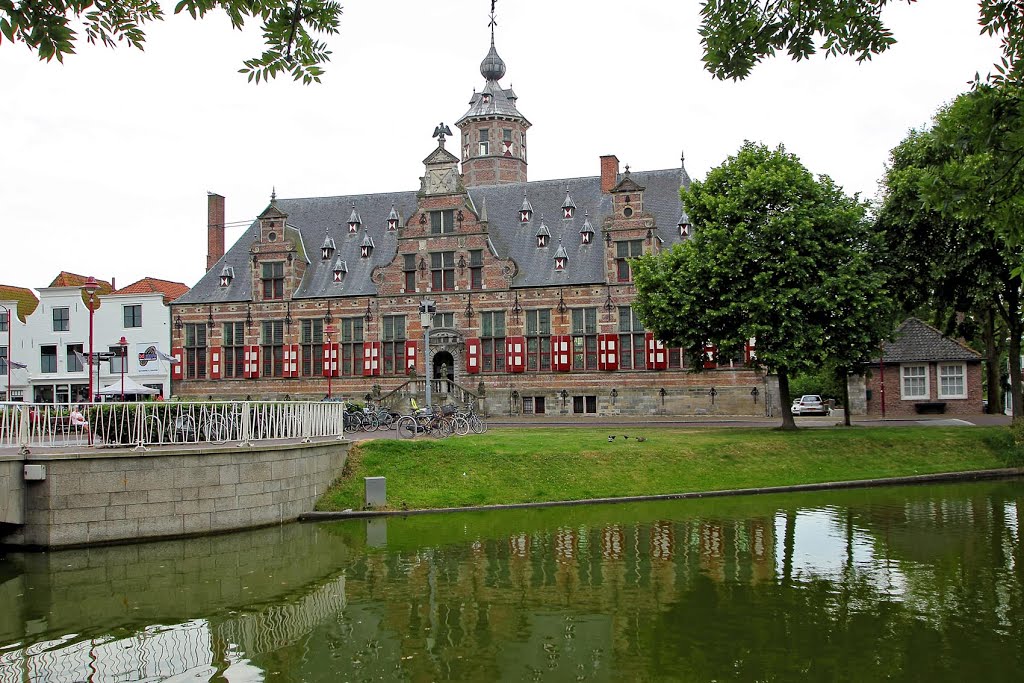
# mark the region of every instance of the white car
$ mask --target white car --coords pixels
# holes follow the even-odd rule
[[[828,406],[824,403],[819,395],[803,395],[801,398],[795,401],[792,410],[793,414],[801,416],[808,415],[828,415],[829,411]]]

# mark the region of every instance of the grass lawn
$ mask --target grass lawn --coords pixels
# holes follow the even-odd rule
[[[613,428],[557,428],[495,429],[485,434],[443,439],[375,440],[353,444],[344,475],[321,497],[317,510],[362,509],[365,476],[386,476],[389,509],[419,509],[677,493],[863,479],[1007,467],[1024,464],[1006,427],[890,427],[843,429],[804,429],[789,433],[772,429],[630,427],[621,425]]]

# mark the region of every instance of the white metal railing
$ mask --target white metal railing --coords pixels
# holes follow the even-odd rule
[[[139,448],[169,444],[188,444],[236,442],[240,445],[272,440],[308,440],[321,437],[343,437],[344,403],[335,402],[271,401],[209,401],[205,402],[152,401],[119,403],[65,404],[8,402],[0,403],[0,447],[15,447],[23,450],[38,447],[91,446],[133,446]],[[88,424],[77,424],[72,413],[77,409]]]

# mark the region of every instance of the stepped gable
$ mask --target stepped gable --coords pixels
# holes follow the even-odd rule
[[[0,301],[17,301],[17,306],[18,318],[24,323],[28,317],[39,306],[39,301],[34,292],[30,289],[22,287],[7,285],[0,285]]]
[[[894,364],[912,362],[943,361],[977,361],[982,359],[982,355],[969,347],[944,335],[937,329],[912,316],[904,321],[896,330],[892,341],[882,342],[882,358],[884,362]],[[873,362],[878,364],[877,357]]]
[[[125,287],[111,292],[111,294],[119,295],[124,294],[134,294],[158,292],[164,295],[163,298],[165,304],[174,301],[189,291],[189,287],[183,283],[168,281],[150,277],[146,277]]]

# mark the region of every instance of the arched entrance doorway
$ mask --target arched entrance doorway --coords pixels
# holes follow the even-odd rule
[[[454,359],[451,353],[447,351],[440,351],[433,356],[432,361],[432,378],[438,380],[443,380],[454,381]]]

